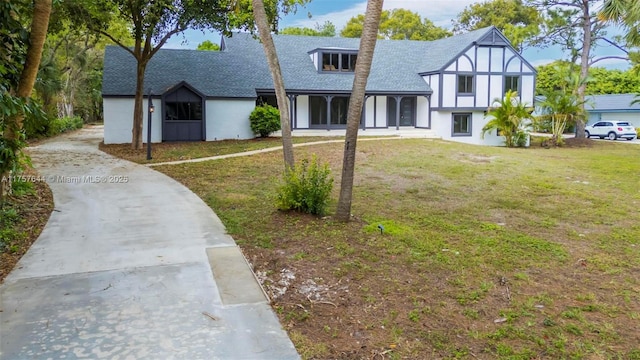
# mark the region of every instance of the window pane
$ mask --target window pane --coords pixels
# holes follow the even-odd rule
[[[351,54],[350,57],[350,67],[351,71],[355,71],[356,64],[357,60],[357,55],[355,54]]]
[[[505,76],[505,93],[509,92],[507,91],[512,91],[519,92],[519,81],[520,77],[518,76]]]
[[[453,114],[453,135],[471,135],[471,118],[470,114]]]
[[[349,71],[350,62],[349,59],[349,54],[342,54],[341,57],[341,69],[344,71]]]
[[[473,76],[471,75],[459,75],[458,78],[458,93],[469,94],[469,93],[473,93]]]
[[[346,125],[347,121],[348,102],[349,98],[343,97],[334,97],[331,103],[331,125]]]
[[[324,97],[318,96],[310,96],[309,101],[310,101],[311,125],[321,125],[326,124],[326,101]]]

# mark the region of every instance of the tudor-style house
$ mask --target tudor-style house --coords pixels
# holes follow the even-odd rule
[[[477,144],[502,145],[505,139],[494,133],[481,135],[487,108],[508,90],[517,90],[521,101],[533,105],[535,69],[516,51],[496,28],[490,27],[430,42],[415,41],[379,40],[376,46],[361,123],[361,134],[374,133],[383,129],[389,132],[411,129],[421,129],[443,139]],[[261,44],[250,34],[237,33],[222,39],[220,52],[185,50],[160,50],[148,64],[144,88],[151,89],[155,110],[152,122],[152,141],[189,141],[254,138],[247,118],[258,102],[275,103],[273,84]],[[274,39],[278,53],[292,116],[292,133],[337,132],[346,127],[346,115],[360,39],[275,35]],[[117,47],[108,47],[106,51],[103,90],[105,126],[105,143],[121,143],[130,142],[135,82],[135,61],[129,53]]]

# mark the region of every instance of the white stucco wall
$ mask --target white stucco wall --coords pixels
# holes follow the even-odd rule
[[[296,124],[296,128],[300,129],[309,128],[309,96],[298,96],[296,101],[297,103],[296,116],[297,114]]]
[[[504,145],[504,138],[496,135],[495,132],[485,134],[484,139],[482,137],[482,129],[487,122],[483,112],[472,112],[472,131],[471,136],[452,136],[452,114],[455,112],[447,111],[434,111],[432,114],[432,129],[444,140],[454,141],[458,142],[471,144],[497,146]]]
[[[387,127],[387,98],[383,96],[377,96],[376,105],[376,113],[377,111],[376,120],[376,127]]]
[[[255,137],[250,127],[249,116],[255,107],[255,100],[251,99],[215,99],[206,101],[206,141],[212,141],[230,139],[250,139]]]
[[[429,113],[430,109],[429,106],[429,102],[427,98],[423,96],[417,96],[417,106],[416,123],[416,127],[422,127],[424,128],[429,127]]]
[[[374,114],[375,106],[376,101],[374,96],[367,98],[365,105],[365,126],[368,127],[374,127],[374,121],[377,117],[377,114]]]
[[[104,125],[104,140],[105,144],[114,144],[131,143],[132,137],[134,102],[134,98],[103,98]],[[152,143],[161,142],[162,137],[161,118],[162,111],[160,98],[153,98],[153,102],[155,110],[152,116]],[[147,128],[148,112],[143,113],[143,142],[147,142]],[[148,103],[148,98],[144,97],[143,102],[145,109]]]
[[[425,76],[424,79],[430,86],[433,92],[431,96],[431,107],[437,107],[439,103],[440,92],[439,83],[440,78],[439,75],[428,75],[430,76]]]

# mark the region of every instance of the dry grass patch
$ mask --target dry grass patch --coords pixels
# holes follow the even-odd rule
[[[344,359],[459,358],[463,359],[602,358],[640,359],[640,211],[640,148],[623,144],[593,142],[589,147],[512,149],[481,147],[430,140],[405,140],[360,142],[353,205],[354,222],[345,223],[275,210],[273,199],[282,168],[282,155],[278,152],[204,163],[167,166],[158,169],[186,184],[215,210],[245,252],[273,298],[273,306],[304,359]],[[297,159],[317,153],[321,161],[328,161],[335,176],[339,178],[343,147],[335,143],[296,150]]]
[[[114,156],[138,163],[142,164],[195,159],[263,149],[281,146],[282,142],[281,138],[273,137],[266,138],[258,138],[247,140],[233,140],[211,141],[187,142],[167,142],[152,144],[152,160],[146,160],[146,144],[143,145],[143,150],[132,150],[130,144],[108,144],[100,143],[99,148],[103,151]],[[340,137],[294,137],[292,140],[294,144],[298,144],[311,142],[333,140],[340,140]]]

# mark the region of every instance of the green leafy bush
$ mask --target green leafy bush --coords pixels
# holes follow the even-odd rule
[[[640,126],[639,128],[635,128],[637,134],[637,138],[639,138],[640,140]]]
[[[310,161],[305,158],[300,164],[286,170],[284,177],[284,184],[278,189],[277,204],[278,208],[282,210],[293,210],[318,215],[324,215],[328,204],[333,185],[333,178],[331,177],[330,170],[327,164],[319,165],[315,154]]]
[[[54,136],[65,132],[82,128],[83,124],[82,118],[76,116],[74,117],[67,117],[54,119],[49,125],[47,133],[48,136]]]
[[[280,130],[281,126],[280,121],[280,114],[278,109],[268,104],[264,104],[256,107],[250,115],[249,119],[251,128],[253,132],[261,137],[266,137],[273,132]]]

